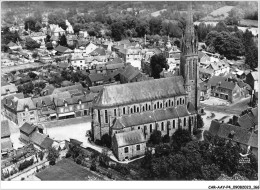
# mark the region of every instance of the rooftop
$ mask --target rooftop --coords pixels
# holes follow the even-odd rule
[[[109,107],[113,106],[126,104],[140,102],[145,102],[143,101],[158,99],[183,95],[186,94],[183,85],[183,78],[180,76],[176,76],[174,77],[166,78],[143,81],[139,82],[122,84],[116,85],[106,86],[105,85],[103,89],[95,99],[93,103],[95,107]]]

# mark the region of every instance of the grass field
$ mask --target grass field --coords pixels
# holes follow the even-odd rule
[[[50,167],[36,174],[36,178],[37,177],[43,181],[76,181],[85,180],[83,181],[90,180],[103,180],[102,178],[96,175],[84,167],[77,164],[71,160],[67,159],[64,159],[60,161],[55,165]]]

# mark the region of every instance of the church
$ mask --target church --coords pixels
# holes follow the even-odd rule
[[[98,96],[94,99],[93,104],[92,133],[94,141],[101,140],[103,135],[108,134],[112,139],[112,149],[115,155],[120,161],[145,154],[146,143],[149,139],[153,131],[157,130],[161,131],[162,136],[167,135],[171,136],[178,129],[186,129],[192,133],[195,126],[199,105],[198,71],[198,41],[194,31],[192,12],[192,6],[190,3],[188,10],[187,22],[184,35],[182,41],[180,64],[180,76],[176,76],[168,78],[157,79],[117,85],[105,86]]]

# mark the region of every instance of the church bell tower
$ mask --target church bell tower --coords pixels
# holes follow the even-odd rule
[[[184,34],[182,38],[181,47],[180,71],[180,73],[183,77],[184,81],[184,86],[186,91],[188,95],[188,99],[187,102],[191,102],[194,106],[197,111],[199,102],[198,81],[198,77],[199,75],[198,68],[198,39],[194,32],[193,21],[192,6],[192,2],[189,2],[187,15],[186,26]]]

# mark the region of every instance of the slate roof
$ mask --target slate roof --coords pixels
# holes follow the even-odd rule
[[[187,107],[189,113],[192,114],[192,115],[197,113],[194,106],[191,102],[188,102]]]
[[[90,91],[94,93],[98,93],[102,90],[104,86],[102,85],[97,85],[99,86],[95,86],[89,87]]]
[[[247,145],[249,141],[251,134],[252,133],[243,128],[229,124],[224,123],[222,124],[221,124],[218,132],[218,136],[227,139],[229,139],[229,135],[231,131],[233,131],[235,132],[234,136],[232,140],[239,143]]]
[[[18,91],[17,86],[16,88],[15,84],[8,84],[10,85],[1,86],[1,93],[2,95],[7,94],[8,89],[9,91],[9,93],[13,93]]]
[[[141,73],[139,70],[131,65],[127,65],[124,71],[120,73],[121,75],[125,77],[128,81],[132,80],[132,79]]]
[[[125,64],[123,63],[115,63],[111,64],[107,64],[106,67],[107,70],[112,70],[122,68],[126,67],[125,66]]]
[[[137,144],[144,143],[145,141],[144,135],[143,134],[141,130],[135,130],[133,131],[132,131],[120,133],[115,134],[115,138],[117,142],[117,146],[120,147],[121,147]]]
[[[94,106],[99,107],[107,107],[132,103],[142,102],[150,100],[158,99],[177,96],[186,94],[183,85],[183,80],[182,76],[175,76],[175,77],[159,79],[150,80],[132,83],[123,84],[107,86],[104,86],[104,88],[93,102]]]
[[[187,109],[185,105],[179,105],[181,106],[177,106],[176,112],[177,111],[179,117],[182,117],[190,115],[189,114]]]
[[[28,135],[30,135],[36,128],[36,126],[32,124],[30,124],[26,122],[20,127],[20,131],[21,131],[27,134]]]
[[[40,147],[46,149],[51,148],[54,141],[50,138],[48,137],[46,137],[40,145]]]
[[[55,46],[54,50],[59,52],[63,53],[67,50],[70,48],[68,48],[60,45],[56,47]]]
[[[73,144],[80,145],[84,142],[79,141],[75,139],[70,138],[70,142]]]
[[[213,136],[217,135],[220,127],[220,123],[216,120],[212,120],[211,123],[209,130],[209,131]]]
[[[249,116],[250,115],[246,114],[244,115],[240,117],[239,116],[238,123],[242,128],[249,130],[247,129],[249,129],[255,126],[255,124]]]
[[[177,118],[178,118],[177,108],[168,108],[166,109],[162,109],[151,111],[142,112],[140,113],[136,113],[128,115],[124,115],[120,117],[117,117],[113,126],[114,129],[131,127],[150,123]],[[187,115],[183,115],[185,116],[188,116],[189,114],[186,110]]]
[[[101,48],[97,48],[89,54],[92,56],[105,55],[106,55],[105,49]]]
[[[6,151],[14,149],[13,148],[12,143],[10,139],[11,138],[4,138],[6,139],[1,139],[1,151]]]
[[[223,88],[227,89],[232,90],[234,89],[236,85],[235,83],[231,81],[227,81],[227,78],[226,77],[218,76],[213,76],[213,77],[209,79],[208,84],[212,85],[210,86],[215,86],[219,85],[222,89]]]
[[[249,146],[253,147],[258,148],[258,134],[253,132],[250,137],[248,144]]]
[[[39,108],[43,107],[44,106],[52,106],[53,104],[52,97],[50,96],[40,96],[42,97],[33,98],[32,100],[36,107]]]
[[[10,137],[11,133],[10,132],[10,128],[8,120],[2,120],[1,123],[1,138]]]
[[[58,93],[67,91],[77,89],[81,91],[83,90],[83,86],[79,83],[71,86],[70,86],[53,89],[55,90],[51,93],[53,94],[57,94]]]
[[[30,97],[26,98],[20,99],[16,97],[12,97],[14,98],[6,99],[6,102],[4,102],[6,106],[18,112],[20,111],[24,111],[26,106],[31,110],[36,109],[36,108],[31,98]]]
[[[99,73],[95,74],[89,74],[89,76],[88,76],[91,81],[91,82],[104,81],[104,75]]]
[[[31,137],[31,141],[35,144],[41,147],[41,145],[44,141],[47,136],[47,135],[39,133],[40,132],[36,132],[32,133]]]

